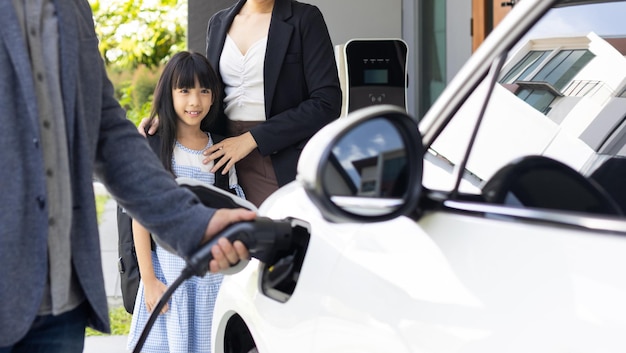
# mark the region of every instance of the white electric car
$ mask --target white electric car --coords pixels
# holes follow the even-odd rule
[[[361,109],[327,126],[312,138],[301,155],[297,180],[274,193],[259,209],[259,216],[291,224],[289,242],[262,262],[253,258],[241,272],[225,277],[216,303],[212,335],[215,353],[346,352],[502,353],[525,352],[626,352],[626,139],[626,1],[580,1],[522,0],[499,24],[419,122],[397,107],[379,105]]]

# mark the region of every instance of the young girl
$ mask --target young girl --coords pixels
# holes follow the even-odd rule
[[[215,174],[210,172],[212,165],[203,164],[203,152],[211,146],[217,137],[205,131],[215,118],[219,109],[217,101],[220,97],[218,77],[205,57],[198,53],[179,52],[167,63],[156,87],[150,119],[159,118],[161,126],[159,133],[160,143],[149,142],[157,149],[164,167],[178,177],[191,177],[210,184],[215,184]],[[201,278],[195,276],[184,282],[174,293],[154,325],[143,347],[143,352],[210,352],[211,319],[216,296],[222,280],[222,275],[210,273]],[[185,266],[184,260],[158,246],[152,252],[150,234],[138,223],[133,220],[133,233],[141,278],[140,288],[137,294],[127,348],[133,350],[152,311],[167,288],[167,284],[174,282]],[[228,176],[228,185],[239,197],[244,197],[243,191],[238,184],[235,172],[231,170]]]

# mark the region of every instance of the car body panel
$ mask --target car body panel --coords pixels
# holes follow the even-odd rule
[[[626,303],[621,300],[626,294],[626,278],[623,274],[626,262],[626,237],[603,231],[591,232],[529,222],[523,223],[445,212],[434,212],[423,217],[417,224],[404,216],[387,222],[355,226],[331,224],[319,216],[307,214],[303,188],[294,183],[280,196],[281,204],[262,208],[264,215],[277,219],[296,216],[309,219],[313,225],[309,254],[320,254],[306,258],[296,292],[285,304],[258,294],[259,263],[253,260],[243,272],[227,279],[220,293],[215,317],[227,318],[229,310],[236,308],[253,332],[259,352],[292,351],[294,342],[301,344],[296,350],[304,352],[498,352],[565,352],[588,351],[623,352],[622,332],[626,331]],[[303,213],[282,207],[282,202],[299,206]],[[334,234],[328,238],[318,233]]]

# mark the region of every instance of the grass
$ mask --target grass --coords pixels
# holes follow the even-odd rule
[[[104,210],[105,205],[110,198],[110,196],[106,194],[100,194],[95,196],[97,217],[98,223],[98,224],[101,222],[102,214]]]
[[[118,306],[120,307],[111,308],[109,312],[109,316],[111,324],[111,335],[128,335],[129,333],[132,315],[126,312],[125,308],[122,306]],[[106,334],[96,331],[90,328],[86,328],[86,336],[104,336],[108,334]]]
[[[115,307],[111,307],[109,311],[109,316],[111,324],[111,335],[128,335],[130,327],[132,316],[127,312],[123,306],[117,306]],[[102,214],[104,211],[105,205],[111,197],[107,195],[96,195],[96,207],[98,223],[100,223]],[[101,336],[108,335],[98,331],[88,328],[86,330],[86,336]]]

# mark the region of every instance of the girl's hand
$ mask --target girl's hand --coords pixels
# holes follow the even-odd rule
[[[208,157],[202,161],[206,164],[218,158],[223,157],[217,162],[215,164],[211,170],[213,174],[223,165],[225,165],[222,174],[227,174],[228,172],[235,164],[237,162],[245,157],[257,147],[257,144],[250,132],[245,133],[235,137],[227,138],[212,146],[204,152],[204,155]]]
[[[163,283],[155,278],[154,280],[144,281],[144,296],[148,312],[152,313],[153,309],[157,306],[158,302],[167,289],[167,286]],[[166,313],[169,309],[167,302],[161,310],[160,314]]]

